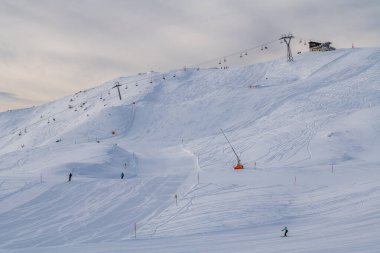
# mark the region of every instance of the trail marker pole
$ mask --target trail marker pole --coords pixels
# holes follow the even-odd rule
[[[198,181],[198,185],[200,182],[199,172],[197,177]]]
[[[294,185],[296,185],[297,181],[296,175],[294,178]]]
[[[179,195],[175,194],[176,206],[178,206],[178,196]]]
[[[137,223],[135,223],[134,229],[135,235],[135,240],[137,237]]]
[[[334,171],[334,164],[332,162],[331,167],[331,172],[333,175]]]

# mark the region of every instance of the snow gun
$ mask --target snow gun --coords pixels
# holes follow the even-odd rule
[[[241,163],[241,161],[235,150],[227,137],[222,129],[220,129],[222,133],[226,139],[235,155],[237,159],[237,165],[234,166],[235,171],[236,170],[240,169],[244,169],[244,167]]]

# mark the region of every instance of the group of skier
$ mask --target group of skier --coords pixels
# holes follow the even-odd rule
[[[284,235],[281,237],[287,237],[288,230],[286,226],[280,231],[284,231]],[[69,179],[68,181],[70,182],[72,177],[72,173],[70,171],[69,175]],[[121,172],[120,178],[123,179],[124,177],[125,176],[123,172]],[[177,195],[176,196],[177,198]]]
[[[72,176],[73,176],[71,172],[69,173],[69,177],[68,181],[70,182],[72,178]],[[123,179],[125,175],[124,175],[123,171],[120,176],[121,178],[122,179]]]

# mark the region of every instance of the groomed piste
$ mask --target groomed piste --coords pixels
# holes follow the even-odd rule
[[[380,211],[380,48],[362,49],[355,48],[324,52],[313,52],[297,55],[291,64],[284,59],[229,69],[184,69],[163,73],[149,72],[134,76],[117,78],[94,88],[37,107],[0,113],[0,252],[50,252],[243,252],[379,252]],[[234,170],[236,156],[220,130],[227,135],[245,169]],[[281,238],[285,225],[289,230],[287,238]],[[120,97],[114,84],[120,84]],[[68,182],[69,172],[73,178]]]

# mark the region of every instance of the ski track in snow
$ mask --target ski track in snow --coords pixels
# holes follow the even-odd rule
[[[379,151],[380,88],[379,83],[380,49],[348,49],[331,52],[296,55],[294,64],[281,60],[233,69],[176,70],[169,73],[147,73],[134,77],[123,77],[107,82],[101,86],[38,107],[0,114],[0,126],[4,134],[0,138],[0,252],[233,252],[328,252],[378,252],[380,245],[377,240],[380,225]],[[226,132],[246,168],[240,172],[231,170],[237,159],[220,132],[220,128]],[[112,87],[116,81],[123,85],[121,102]],[[283,226],[289,227],[289,238],[281,238]],[[73,172],[73,182],[67,182],[68,172]],[[123,181],[119,178],[122,170],[127,177]]]

